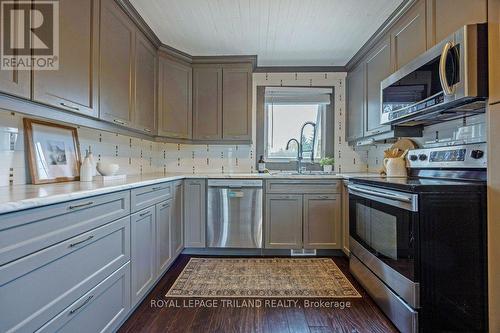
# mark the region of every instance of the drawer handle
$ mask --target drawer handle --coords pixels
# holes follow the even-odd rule
[[[167,203],[165,203],[161,205],[161,208],[164,208],[169,206],[171,204]]]
[[[90,235],[90,236],[83,240],[73,243],[70,244],[69,247],[74,247],[90,240],[95,237],[92,235]]]
[[[69,105],[63,102],[61,102],[60,105],[64,107],[69,108],[73,110],[77,111],[81,110],[79,108],[71,105]]]
[[[95,295],[92,295],[88,297],[85,301],[86,302],[84,302],[76,308],[71,310],[69,313],[69,314],[73,314],[77,312],[80,309],[86,305],[94,296]]]
[[[92,201],[89,202],[77,205],[72,205],[67,208],[70,210],[71,210],[84,207],[89,206],[94,204],[94,202]]]
[[[127,125],[127,123],[118,119],[117,119],[112,120],[116,123],[117,123],[121,125]]]
[[[323,199],[330,199],[330,197],[328,196],[321,196],[318,198]]]
[[[160,186],[156,186],[158,187],[152,187],[152,190],[155,191],[162,189],[162,187]]]
[[[150,133],[151,131],[152,130],[148,128],[144,128],[144,131]]]
[[[139,214],[140,217],[142,217],[152,214],[149,212],[150,211]]]

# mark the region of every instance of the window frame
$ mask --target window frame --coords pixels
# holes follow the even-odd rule
[[[266,162],[274,163],[288,163],[296,161],[296,157],[277,157],[269,158],[267,149],[268,145],[269,134],[268,111],[268,105],[264,102],[264,125],[263,148],[263,155]],[[321,138],[323,145],[320,158],[315,158],[313,163],[309,158],[304,158],[302,163],[308,163],[310,164],[319,163],[319,160],[326,155],[326,129],[325,131],[326,123],[326,113],[329,111],[327,106],[325,111],[321,111],[325,113],[321,119]],[[318,108],[320,105],[318,103]]]
[[[257,167],[257,163],[261,155],[265,157],[266,131],[265,87],[291,87],[314,88],[327,88],[332,89],[331,100],[327,107],[323,121],[324,125],[321,132],[324,142],[324,156],[334,156],[334,148],[336,135],[335,116],[335,97],[336,91],[334,86],[296,86],[274,85],[257,85],[256,90],[257,94],[256,99],[257,104],[256,109],[257,113],[256,118],[256,131],[255,154],[255,167]],[[296,158],[290,159],[287,158],[279,159],[274,158],[266,161],[266,167],[271,170],[296,170]],[[316,159],[313,163],[308,159],[304,159],[303,164],[309,170],[321,170],[321,167]]]

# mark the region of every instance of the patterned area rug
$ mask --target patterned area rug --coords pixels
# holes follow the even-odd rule
[[[232,297],[251,298],[343,298],[362,297],[337,266],[331,259],[323,258],[240,258],[236,259],[216,258],[191,258],[186,266],[166,295],[166,297],[187,297],[228,298]]]

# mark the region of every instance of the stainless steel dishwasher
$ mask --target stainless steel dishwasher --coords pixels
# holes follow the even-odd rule
[[[207,241],[208,247],[217,248],[262,248],[262,203],[263,197],[262,180],[212,180],[208,179],[207,230]]]

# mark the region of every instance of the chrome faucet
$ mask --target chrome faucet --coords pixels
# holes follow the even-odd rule
[[[316,123],[312,122],[307,122],[302,125],[300,133],[300,143],[297,139],[293,138],[288,141],[286,146],[286,150],[289,150],[290,143],[294,141],[296,142],[298,147],[297,156],[297,171],[300,175],[302,172],[303,149],[303,136],[304,128],[308,125],[314,126],[313,127],[313,138],[311,154],[311,161],[313,164],[314,160],[314,150],[316,135]]]
[[[293,138],[288,141],[286,146],[286,150],[289,150],[289,146],[291,142],[295,141],[296,142],[298,147],[297,152],[297,171],[298,173],[302,173],[302,158],[303,160],[302,153],[302,146],[297,139]]]

